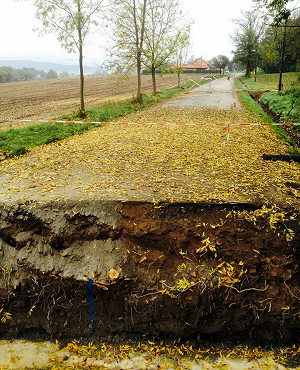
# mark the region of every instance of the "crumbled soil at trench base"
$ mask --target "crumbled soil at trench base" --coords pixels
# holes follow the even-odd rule
[[[0,369],[7,369],[85,369],[130,369],[135,370],[162,369],[166,370],[173,369],[183,370],[210,369],[221,369],[242,370],[251,369],[280,370],[296,368],[299,354],[294,346],[277,349],[252,348],[248,346],[226,347],[209,347],[197,348],[189,344],[182,344],[146,341],[138,343],[126,340],[120,345],[115,345],[107,342],[97,343],[81,343],[75,340],[64,345],[51,342],[33,342],[22,340],[5,341],[0,342]]]

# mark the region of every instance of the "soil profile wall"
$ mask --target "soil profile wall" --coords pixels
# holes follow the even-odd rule
[[[0,317],[5,312],[11,313],[12,319],[0,324],[1,336],[19,336],[31,334],[45,334],[55,337],[103,336],[113,333],[137,333],[145,335],[218,340],[230,339],[252,340],[256,343],[277,343],[299,338],[300,325],[299,232],[299,212],[292,209],[281,209],[275,206],[215,204],[173,204],[105,202],[93,202],[37,204],[1,205],[0,214]]]

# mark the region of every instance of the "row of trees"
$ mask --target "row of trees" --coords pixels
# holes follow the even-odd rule
[[[0,83],[13,82],[26,81],[40,79],[45,79],[66,78],[71,76],[67,71],[64,71],[59,74],[55,71],[51,69],[47,72],[33,68],[26,68],[18,69],[7,66],[2,66],[0,69]]]
[[[41,21],[42,27],[41,33],[52,32],[56,33],[61,46],[71,53],[77,52],[78,56],[80,72],[80,115],[85,116],[84,94],[83,49],[88,34],[102,24],[112,29],[111,34],[112,44],[110,49],[112,64],[116,70],[129,71],[135,67],[138,79],[136,101],[142,101],[141,80],[142,68],[146,68],[151,72],[153,84],[153,91],[156,95],[156,73],[157,69],[163,70],[164,66],[172,59],[177,66],[178,74],[181,71],[189,42],[190,22],[184,18],[179,9],[179,0],[34,0],[37,18]]]
[[[246,76],[249,77],[252,71],[256,71],[258,66],[268,73],[279,72],[280,78],[278,90],[282,89],[281,77],[283,72],[295,71],[300,69],[300,15],[297,9],[291,10],[287,8],[289,0],[253,0],[256,4],[264,6],[265,11],[262,15],[261,10],[244,12],[241,18],[234,21],[238,27],[233,39],[235,45],[234,56],[234,62],[239,63],[246,68]]]
[[[164,71],[171,59],[173,64],[178,66],[178,72],[183,64],[183,60],[189,43],[190,22],[182,20],[183,16],[179,10],[179,0],[116,0],[110,14],[110,18],[113,22],[113,46],[111,50],[111,57],[114,66],[126,72],[135,67],[137,72],[138,81],[136,101],[142,100],[141,85],[141,72],[143,67],[151,73],[153,86],[153,93],[156,94],[156,70]]]

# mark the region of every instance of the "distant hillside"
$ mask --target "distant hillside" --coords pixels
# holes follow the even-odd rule
[[[25,68],[34,68],[38,70],[48,71],[51,69],[59,73],[63,71],[67,71],[71,74],[75,74],[75,75],[79,74],[79,68],[76,64],[72,65],[66,65],[48,62],[39,62],[28,60],[10,60],[0,59],[0,66],[8,66],[14,68],[20,69]],[[96,67],[85,66],[84,69],[85,69],[85,73],[89,74],[93,74],[99,69]]]

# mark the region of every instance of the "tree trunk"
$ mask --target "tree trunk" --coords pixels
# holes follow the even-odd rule
[[[246,70],[246,77],[249,78],[251,77],[251,65],[250,60],[248,63],[247,61]]]
[[[286,19],[285,22],[284,28],[284,32],[282,46],[280,62],[279,69],[279,77],[278,90],[278,94],[282,89],[283,88],[282,81],[282,77],[284,69],[284,60],[285,56],[286,46],[287,26],[288,19]]]
[[[137,91],[136,102],[140,103],[142,100],[141,80],[141,54],[139,51],[137,54],[137,80],[138,78],[137,85]]]
[[[257,75],[258,61],[259,54],[258,53],[258,49],[256,53],[255,69],[255,76],[254,80],[256,83],[257,79]]]
[[[177,73],[177,78],[178,84],[178,88],[180,88],[181,78],[181,72],[178,68]]]
[[[157,95],[156,77],[155,70],[156,72],[156,69],[154,65],[152,64],[151,68],[152,80],[153,91],[153,95]]]
[[[80,115],[81,117],[85,117],[85,110],[84,93],[84,79],[83,60],[83,54],[82,45],[80,45],[79,56],[80,75]]]
[[[81,1],[77,2],[78,19],[77,30],[78,34],[79,46],[79,59],[80,79],[80,117],[84,118],[85,116],[84,92],[84,80],[83,59],[83,39],[82,34],[81,13]]]
[[[142,58],[142,53],[144,40],[145,26],[146,10],[147,0],[144,0],[143,3],[142,15],[141,24],[141,28],[139,32],[139,30],[137,16],[136,12],[137,12],[136,4],[135,0],[133,1],[134,23],[135,27],[136,47],[137,69],[137,76],[138,80],[137,87],[137,91],[136,102],[140,103],[142,100],[141,80]]]

